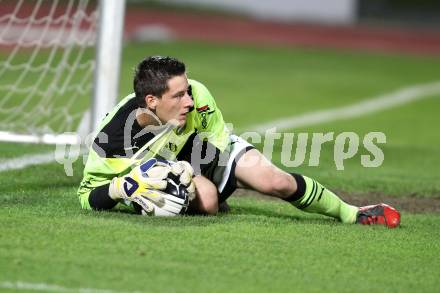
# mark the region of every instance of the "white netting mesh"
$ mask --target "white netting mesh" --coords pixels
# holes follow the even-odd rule
[[[83,114],[90,104],[92,92],[97,16],[96,1],[82,0],[34,0],[0,1],[0,131],[31,134],[61,133],[67,131],[76,131]]]

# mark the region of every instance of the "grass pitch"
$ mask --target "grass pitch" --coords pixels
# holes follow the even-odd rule
[[[61,181],[54,176],[63,170],[59,166],[30,167],[25,173],[16,171],[9,174],[23,182],[36,171],[46,178],[45,182],[30,182],[19,189],[9,185],[7,195],[1,198],[1,218],[2,226],[0,253],[1,280],[54,284],[69,288],[111,289],[116,291],[175,292],[254,292],[327,291],[334,292],[371,291],[388,292],[435,291],[439,280],[435,275],[440,269],[436,256],[440,253],[437,229],[439,215],[414,215],[403,212],[402,228],[391,230],[383,228],[341,224],[322,216],[305,214],[279,201],[261,201],[250,198],[231,198],[232,210],[230,214],[212,217],[147,218],[132,215],[123,210],[116,212],[98,212],[80,211],[74,194],[75,190],[68,181]]]
[[[93,212],[80,210],[76,195],[76,188],[81,178],[83,165],[79,160],[74,166],[72,178],[65,176],[63,166],[55,163],[0,173],[0,290],[23,291],[5,288],[18,282],[34,285],[43,284],[42,291],[51,291],[49,285],[57,285],[58,291],[77,292],[81,288],[122,292],[225,292],[265,292],[269,291],[344,292],[362,291],[395,292],[432,292],[438,289],[440,237],[437,232],[440,221],[438,214],[413,214],[403,210],[401,228],[392,230],[383,228],[341,224],[322,216],[305,214],[280,201],[267,201],[246,197],[230,198],[232,213],[211,217],[182,217],[167,219],[134,216],[124,209],[113,212]],[[265,49],[185,43],[130,45],[125,48],[122,79],[121,96],[130,92],[132,69],[143,56],[154,54],[173,55],[185,60],[189,68],[189,76],[206,84],[223,110],[225,120],[241,128],[282,117],[349,104],[410,85],[435,81],[440,75],[440,60],[436,58],[369,54],[314,50]],[[290,131],[295,132],[335,132],[354,131],[361,136],[371,131],[383,131],[387,136],[387,143],[383,147],[385,158],[383,165],[377,168],[362,168],[358,155],[346,161],[344,171],[336,171],[331,143],[323,145],[319,167],[310,167],[306,164],[288,171],[304,172],[332,188],[366,197],[373,191],[386,196],[440,198],[440,151],[438,147],[440,137],[434,129],[440,122],[437,113],[440,101],[437,95],[400,107],[358,118]],[[51,151],[53,147],[7,144],[1,143],[1,162],[23,155]],[[276,142],[274,159],[279,165],[280,161],[276,154],[282,145]]]

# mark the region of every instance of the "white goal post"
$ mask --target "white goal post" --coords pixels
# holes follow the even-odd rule
[[[58,143],[81,144],[85,136],[93,131],[107,112],[113,108],[117,100],[125,7],[125,0],[28,0],[8,1],[0,0],[0,141],[54,144]]]

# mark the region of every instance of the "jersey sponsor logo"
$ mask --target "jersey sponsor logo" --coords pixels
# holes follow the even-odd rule
[[[199,112],[201,114],[205,113],[210,114],[214,113],[215,111],[215,109],[211,111],[210,110],[209,105],[206,105],[198,108],[196,108],[197,112]]]
[[[210,110],[209,105],[206,105],[198,108],[196,108],[197,112],[199,112],[201,114],[205,113],[210,114],[214,113],[215,111],[215,109],[211,111]]]
[[[199,112],[203,112],[208,111],[210,110],[209,105],[207,105],[203,106],[195,109]]]
[[[211,114],[215,112],[215,110],[210,111],[209,105],[204,105],[206,106],[201,106],[203,107],[196,108],[197,112],[201,115],[201,118],[202,128],[205,129],[207,128],[207,123],[208,125],[207,119],[207,115]]]
[[[176,152],[178,148],[177,145],[171,142],[170,141],[167,145],[167,148],[171,150],[172,152]]]
[[[201,114],[202,118],[201,122],[202,124],[202,128],[205,129],[206,129],[207,125],[207,114],[208,113],[204,112],[202,113]]]

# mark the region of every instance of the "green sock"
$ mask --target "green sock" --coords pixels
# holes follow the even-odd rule
[[[291,203],[298,208],[307,212],[313,213],[317,213],[336,218],[340,220],[344,223],[355,223],[358,210],[356,206],[349,205],[343,201],[336,195],[332,192],[316,181],[312,179],[302,175],[305,182],[305,191],[303,196],[297,200],[292,202]]]

